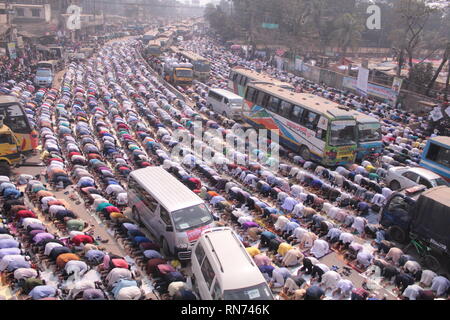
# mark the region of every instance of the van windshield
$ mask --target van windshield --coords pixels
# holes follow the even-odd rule
[[[271,294],[267,284],[262,282],[261,284],[254,286],[233,290],[224,290],[224,300],[273,300],[273,296]]]
[[[201,204],[176,211],[172,213],[174,224],[177,231],[182,232],[191,229],[210,224],[213,220],[212,215],[205,204]]]

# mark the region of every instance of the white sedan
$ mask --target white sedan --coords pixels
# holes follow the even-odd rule
[[[431,171],[424,168],[414,167],[393,167],[388,170],[386,177],[386,184],[393,190],[397,190],[405,188],[412,187],[419,185],[423,185],[427,187],[427,188],[431,188],[443,185],[449,185],[442,177]]]

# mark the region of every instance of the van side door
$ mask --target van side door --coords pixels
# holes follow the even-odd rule
[[[216,277],[212,286],[211,289],[210,293],[213,300],[223,300],[223,293],[218,280],[217,277]]]
[[[211,292],[212,285],[216,277],[214,270],[207,255],[206,254],[200,267],[202,278],[201,276],[202,279],[197,278],[197,284],[199,288],[200,293],[203,300],[211,300],[212,298],[210,291]]]
[[[158,207],[159,205],[157,201],[137,183],[134,179],[129,179],[129,201],[132,206],[136,208],[139,218],[144,225],[155,235],[157,234],[156,225],[156,218],[159,211]]]
[[[157,224],[158,224],[158,237],[162,237],[161,236],[165,238],[168,244],[171,249],[175,248],[175,237],[174,232],[175,232],[173,224],[171,219],[170,214],[165,208],[160,205],[159,208],[159,216]]]

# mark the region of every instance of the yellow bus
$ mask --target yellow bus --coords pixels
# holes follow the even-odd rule
[[[182,58],[186,59],[187,61],[188,62],[192,64],[194,69],[194,78],[199,80],[200,81],[204,82],[208,81],[210,74],[210,64],[209,60],[197,54],[190,51],[188,51],[180,50],[179,52]]]

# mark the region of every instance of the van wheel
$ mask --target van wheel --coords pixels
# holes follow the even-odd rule
[[[388,234],[391,239],[397,242],[401,243],[405,243],[406,239],[406,235],[404,231],[400,228],[396,226],[391,226],[388,230]]]
[[[168,258],[172,256],[172,252],[171,254],[170,249],[166,239],[165,238],[161,238],[161,247],[162,253],[165,258]]]
[[[309,150],[308,147],[304,146],[301,146],[299,153],[302,158],[306,161],[309,161],[311,159],[311,155]]]
[[[440,263],[438,260],[438,259],[431,255],[426,255],[422,258],[422,262],[425,267],[435,272],[437,272],[438,271],[440,267]]]
[[[140,227],[143,227],[143,224],[141,220],[137,210],[136,207],[133,207],[132,210],[132,218],[137,222]]]
[[[394,180],[389,184],[390,189],[394,191],[399,190],[401,187],[400,183],[398,181]]]
[[[5,161],[0,161],[0,175],[1,175],[5,176],[10,177],[11,175],[12,174],[10,165]]]

